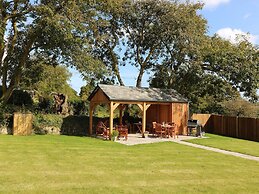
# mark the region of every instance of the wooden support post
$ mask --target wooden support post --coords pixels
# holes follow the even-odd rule
[[[89,118],[89,135],[91,136],[92,135],[93,127],[93,114],[95,106],[96,105],[90,102]]]
[[[143,103],[143,108],[142,123],[142,135],[143,139],[145,136],[144,135],[146,128],[146,112],[147,108],[146,107],[146,103]]]
[[[110,134],[109,139],[111,139],[111,137],[113,130],[113,119],[114,115],[113,112],[114,114],[114,109],[116,109],[115,105],[114,107],[114,102],[111,101],[110,104],[110,117],[109,122]]]

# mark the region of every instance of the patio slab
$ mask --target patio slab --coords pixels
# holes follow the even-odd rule
[[[170,141],[171,142],[180,142],[178,141],[193,139],[199,138],[201,137],[187,136],[179,135],[178,138],[175,139],[171,137],[170,138],[166,138],[154,137],[152,135],[148,136],[150,137],[142,138],[141,134],[130,134],[129,133],[128,138],[127,142],[126,140],[122,138],[116,141],[117,142],[126,145],[131,145],[146,144],[153,143],[166,142]]]

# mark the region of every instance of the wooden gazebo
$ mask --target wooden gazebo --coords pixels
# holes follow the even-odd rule
[[[89,124],[89,134],[92,135],[93,127],[93,115],[95,107],[100,104],[108,104],[110,113],[109,122],[110,134],[112,134],[113,128],[113,116],[115,108],[119,108],[120,112],[120,124],[122,120],[122,113],[124,105],[129,104],[136,104],[140,109],[142,113],[142,133],[144,133],[146,129],[146,124],[154,121],[159,122],[172,122],[176,123],[177,129],[178,134],[187,134],[187,127],[188,115],[189,107],[188,100],[184,98],[180,95],[174,90],[170,89],[146,88],[129,87],[125,86],[109,85],[99,84],[92,92],[88,99],[90,101]]]

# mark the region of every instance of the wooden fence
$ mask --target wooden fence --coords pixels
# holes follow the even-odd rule
[[[32,133],[32,128],[33,116],[34,115],[30,114],[14,113],[13,122],[13,135],[31,135]]]
[[[200,122],[204,128],[205,131],[210,133],[227,136],[232,137],[249,140],[255,141],[259,141],[259,118],[236,117],[230,116],[217,115],[203,114],[193,114],[192,119],[196,119],[200,121]]]

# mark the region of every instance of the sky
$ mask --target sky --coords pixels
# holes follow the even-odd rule
[[[255,44],[259,44],[259,24],[258,20],[259,16],[259,0],[204,0],[199,2],[205,3],[204,8],[199,12],[208,22],[208,34],[212,35],[216,33],[220,36],[233,42],[235,41],[236,34],[245,34],[249,33],[249,41]],[[135,86],[136,82],[138,71],[135,67],[125,67],[121,68],[121,75],[124,82],[126,86]],[[79,94],[81,86],[86,84],[81,78],[80,74],[74,70],[70,69],[73,75],[70,84]],[[148,80],[150,75],[144,74],[142,86],[144,87],[148,86]],[[193,2],[198,2],[198,0],[190,0]]]

